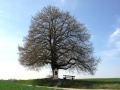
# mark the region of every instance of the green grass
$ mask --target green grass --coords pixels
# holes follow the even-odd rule
[[[116,89],[120,90],[120,78],[98,78],[94,79],[85,79],[69,80],[61,80],[61,85],[58,87],[65,88],[72,88],[87,89]],[[50,88],[46,88],[46,86],[52,87],[57,85],[58,81],[56,80],[49,79],[45,78],[47,79],[42,79],[26,80],[21,80],[17,82],[13,82],[5,80],[0,80],[0,90],[54,90],[56,89]],[[36,87],[38,86],[45,86],[43,87]],[[33,85],[31,86],[26,86],[28,85]]]
[[[0,80],[0,90],[55,90],[55,89],[43,87],[42,87],[28,86],[23,84],[17,83],[19,82],[14,82],[2,80]],[[27,83],[31,81],[29,80],[25,82],[24,80],[24,83]]]
[[[78,88],[87,89],[120,89],[120,79],[116,78],[109,79],[105,79],[101,78],[103,79],[81,79],[73,81],[64,81],[61,86],[64,87]]]
[[[62,83],[61,84],[59,87],[69,88],[73,88],[88,89],[120,89],[120,78],[99,78],[101,79],[97,78],[95,79],[84,79],[70,80],[61,80]],[[34,86],[38,85],[43,86],[48,86],[53,87],[51,86],[56,86],[56,85],[58,81],[50,79],[37,79],[33,80],[25,80],[18,82],[21,83],[28,84],[32,84]]]

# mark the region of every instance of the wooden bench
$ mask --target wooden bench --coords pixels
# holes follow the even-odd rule
[[[63,78],[64,80],[69,79],[73,79],[71,80],[75,79],[75,76],[67,75],[63,75],[64,77]]]

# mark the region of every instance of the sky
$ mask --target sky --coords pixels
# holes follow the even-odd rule
[[[102,61],[100,62],[98,66],[98,70],[96,71],[95,75],[83,74],[71,73],[67,72],[69,71],[59,70],[59,77],[62,78],[64,74],[65,75],[75,75],[76,78],[120,78],[120,71],[119,73],[120,67],[120,4],[119,6],[120,0],[33,0],[0,0],[0,79],[12,79],[10,78],[19,79],[29,79],[44,78],[51,74],[51,72],[50,68],[43,68],[42,70],[38,71],[31,71],[25,68],[21,65],[19,64],[18,57],[19,57],[18,52],[18,45],[23,45],[23,39],[28,33],[29,27],[31,23],[31,19],[37,12],[42,10],[44,6],[45,7],[49,5],[56,6],[60,8],[60,10],[65,11],[69,11],[71,15],[75,17],[79,22],[84,24],[90,31],[91,35],[91,42],[93,43],[94,51],[94,55],[101,58]]]

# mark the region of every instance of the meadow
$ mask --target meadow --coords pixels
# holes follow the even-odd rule
[[[58,86],[60,88],[72,88],[87,89],[116,89],[120,90],[120,78],[102,78],[88,79],[84,79],[68,80],[62,80],[62,79],[58,81],[57,80],[53,80],[49,78],[45,78],[43,79],[24,80],[21,80],[14,82],[6,80],[0,80],[0,90],[57,90],[52,88],[46,88],[49,87],[53,87]],[[59,81],[60,82],[62,83],[60,84],[58,85],[60,86],[57,85]],[[44,86],[42,87],[36,87],[38,86]],[[30,86],[27,85],[32,85]]]
[[[57,90],[55,89],[43,87],[39,87],[29,86],[16,82],[9,81],[5,80],[0,80],[0,90]]]
[[[120,90],[120,78],[97,78],[93,79],[83,79],[69,80],[60,80],[61,84],[57,87],[66,88],[72,88],[87,89],[116,89]],[[41,79],[27,80],[23,80],[19,81],[19,83],[30,84],[34,86],[38,85],[39,86],[47,86],[52,87],[57,86],[58,82],[58,81],[50,79],[45,78],[47,79]]]

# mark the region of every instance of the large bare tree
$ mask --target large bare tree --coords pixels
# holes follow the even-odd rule
[[[30,28],[29,33],[24,39],[24,45],[18,47],[19,51],[19,60],[22,65],[31,69],[39,70],[42,67],[46,65],[50,65],[53,72],[56,69],[62,69],[67,70],[67,69],[71,70],[75,69],[79,72],[86,72],[90,74],[94,74],[94,71],[96,71],[96,67],[99,61],[99,59],[94,56],[93,53],[93,47],[91,42],[90,41],[90,37],[91,35],[89,31],[84,25],[80,23],[72,16],[71,16],[69,12],[66,12],[60,11],[60,9],[56,7],[52,6],[47,6],[49,7],[44,7],[42,11],[37,13],[32,19]],[[54,78],[54,73],[53,76]]]

